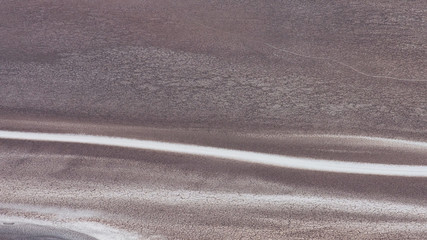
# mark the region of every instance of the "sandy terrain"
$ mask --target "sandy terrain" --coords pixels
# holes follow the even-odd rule
[[[306,158],[351,162],[419,166],[427,166],[427,7],[427,1],[299,1],[221,0],[207,1],[185,0],[72,0],[64,1],[44,0],[24,1],[2,0],[0,6],[0,130],[35,132],[87,134],[189,144]],[[220,158],[87,144],[14,140],[1,138],[0,143],[0,239],[14,240],[24,237],[32,239],[83,239],[423,239],[427,234],[427,178],[421,177],[382,176],[308,171],[232,161]]]
[[[206,157],[142,150],[80,144],[39,142],[1,139],[1,197],[3,218],[17,221],[30,220],[40,224],[51,224],[73,230],[77,230],[74,225],[83,222],[102,224],[104,228],[119,229],[124,234],[137,234],[143,239],[154,236],[172,239],[187,239],[244,238],[261,239],[268,237],[275,239],[287,239],[310,238],[324,239],[349,237],[366,238],[399,238],[406,237],[421,238],[426,231],[427,211],[425,200],[427,193],[427,178],[401,177],[332,173],[295,170]],[[307,149],[312,158],[324,157],[324,152],[339,152],[334,159],[350,161],[402,164],[409,163],[426,166],[426,144],[395,147],[392,142],[383,141],[376,144],[344,137],[334,141],[334,137],[323,136],[321,141],[312,136],[298,137],[294,135],[242,134],[234,139],[225,137],[219,132],[205,132],[197,130],[180,130],[122,126],[118,125],[77,124],[72,122],[52,122],[45,120],[40,122],[16,121],[13,127],[25,129],[31,126],[33,132],[45,132],[48,125],[55,133],[57,126],[68,132],[95,134],[106,131],[110,136],[133,137],[165,141],[166,135],[175,142],[200,143],[218,147],[225,143],[230,148],[245,149],[236,143],[249,148],[255,141],[258,145],[257,151],[299,156],[298,150],[289,151],[296,146]],[[42,210],[49,207],[65,208],[78,210]],[[376,157],[387,155],[391,148],[394,153],[382,158]],[[97,226],[89,230],[96,232],[101,226]],[[199,141],[191,136],[198,136],[204,140]],[[70,216],[62,212],[76,212]],[[349,154],[353,159],[341,157]],[[5,127],[9,121],[2,121]],[[102,236],[98,239],[108,239]]]
[[[262,1],[144,1],[136,0],[114,1],[42,1],[20,2],[4,0],[0,9],[0,60],[1,98],[0,109],[3,114],[15,113],[103,121],[113,121],[137,125],[245,129],[261,129],[340,132],[358,134],[394,135],[426,139],[427,103],[425,96],[427,90],[426,13],[426,1],[413,1],[404,3],[359,1],[316,1],[275,1],[267,4]],[[374,78],[365,76],[325,58],[345,63],[369,75],[381,75],[403,79]],[[316,59],[296,56],[270,47],[266,44],[297,53],[322,58]],[[404,79],[423,80],[417,82]]]

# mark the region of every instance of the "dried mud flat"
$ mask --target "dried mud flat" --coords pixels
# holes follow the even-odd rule
[[[187,143],[285,155],[347,161],[389,164],[426,165],[426,149],[393,145],[383,146],[334,136],[365,136],[404,139],[426,143],[427,139],[427,5],[426,1],[266,1],[253,0],[235,1],[155,0],[91,1],[19,1],[3,0],[0,9],[0,130],[91,134]],[[427,233],[427,179],[384,176],[367,176],[282,169],[197,156],[82,144],[24,141],[0,139],[0,221],[32,224],[69,229],[101,239],[302,239],[342,239],[351,238],[382,239],[423,238]],[[15,228],[4,225],[0,230],[0,234]]]

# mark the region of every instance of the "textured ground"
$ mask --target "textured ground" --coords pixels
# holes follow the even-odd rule
[[[207,1],[185,0],[113,0],[23,1],[1,0],[0,8],[0,130],[14,130],[86,133],[190,143],[298,156],[392,164],[426,165],[426,149],[354,145],[350,141],[313,138],[288,138],[289,134],[332,134],[382,136],[427,142],[427,1],[301,1],[221,0]],[[287,170],[229,162],[224,160],[108,147],[22,141],[0,140],[0,221],[30,219],[37,224],[52,222],[71,229],[78,223],[111,231],[108,226],[139,234],[141,238],[162,239],[351,239],[422,239],[427,233],[427,184],[425,179],[334,174]]]
[[[361,239],[396,239],[407,238],[422,239],[427,231],[426,178],[416,178],[360,175],[316,172],[285,169],[235,162],[212,158],[111,147],[63,143],[48,143],[2,139],[0,147],[0,211],[0,219],[43,221],[69,224],[70,230],[77,223],[98,223],[132,233],[138,233],[142,239],[153,237],[160,239],[263,239],[299,239],[303,238],[330,239],[356,238]],[[85,133],[189,143],[318,158],[382,163],[426,165],[426,147],[416,148],[409,146],[390,146],[341,138],[275,134],[245,133],[230,136],[228,132],[214,131],[163,129],[114,125],[100,125],[84,123],[18,120],[0,120],[3,128],[31,131]]]
[[[114,1],[12,1],[4,0],[0,9],[0,80],[1,112],[72,117],[76,119],[87,118],[148,125],[167,125],[226,128],[272,129],[312,131],[343,132],[426,138],[427,111],[426,52],[427,6],[425,1],[395,2],[345,1],[271,1],[267,3],[260,1],[144,1],[136,0]],[[300,54],[319,58],[302,57],[278,50],[283,48]],[[338,63],[345,63],[364,73],[364,75]],[[393,78],[370,77],[365,75],[386,75]]]

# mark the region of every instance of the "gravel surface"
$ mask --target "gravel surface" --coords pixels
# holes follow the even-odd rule
[[[427,142],[427,1],[382,1],[240,0],[69,0],[65,1],[43,0],[23,1],[1,0],[0,8],[0,130],[90,134],[183,143],[332,160],[389,164],[426,165],[427,148],[374,140],[366,136]],[[37,239],[40,232],[51,234],[50,239],[118,239],[422,239],[427,235],[427,183],[425,178],[415,178],[331,173],[284,169],[212,158],[123,148],[65,143],[49,143],[0,139],[0,239]]]
[[[14,1],[4,0],[0,9],[0,98],[0,112],[74,118],[144,125],[210,128],[296,130],[308,132],[316,131],[401,136],[426,140],[427,110],[427,61],[426,42],[427,34],[426,1],[395,2],[385,1],[373,3],[369,1],[271,1],[267,3],[260,1],[145,1],[135,0],[113,1]],[[283,49],[309,57],[304,57],[279,50]],[[386,76],[391,78],[373,77],[369,76]]]

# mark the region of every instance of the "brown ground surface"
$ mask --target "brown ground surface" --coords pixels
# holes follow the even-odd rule
[[[296,137],[291,134],[343,134],[376,136],[427,141],[427,1],[272,1],[121,0],[18,1],[2,0],[0,7],[0,130],[13,130],[86,133],[180,142],[301,156],[353,161],[426,165],[426,149],[413,149],[402,146],[384,147],[369,144],[353,145],[353,141]],[[104,223],[137,232],[143,236],[157,235],[172,239],[420,239],[427,235],[427,179],[351,175],[285,170],[208,158],[86,145],[0,140],[0,203],[24,204],[98,210],[106,214],[82,220]],[[17,213],[0,206],[0,215],[17,215],[37,219],[49,219],[53,216],[40,213]]]
[[[16,113],[80,119],[160,126],[261,129],[339,132],[396,136],[426,139],[427,109],[427,90],[426,1],[395,2],[347,1],[268,1],[167,1],[163,0],[147,1],[134,0],[114,1],[15,1],[3,0],[0,9],[0,113],[5,114]],[[367,74],[395,77],[403,80],[367,77],[335,62],[343,62]],[[309,56],[328,58],[332,60],[301,57],[271,48],[267,44]],[[416,82],[404,79],[425,80]]]
[[[281,169],[250,164],[235,163],[218,159],[106,147],[99,147],[76,144],[43,143],[1,140],[0,161],[1,202],[84,209],[103,212],[102,216],[80,217],[81,221],[99,222],[138,233],[142,236],[158,235],[171,239],[267,239],[340,239],[345,238],[372,239],[396,239],[407,238],[422,239],[427,230],[427,210],[425,197],[427,193],[427,181],[423,178],[406,178],[323,173]],[[17,211],[0,207],[6,216],[25,216],[30,219],[50,220],[55,215],[39,213],[35,210]]]

